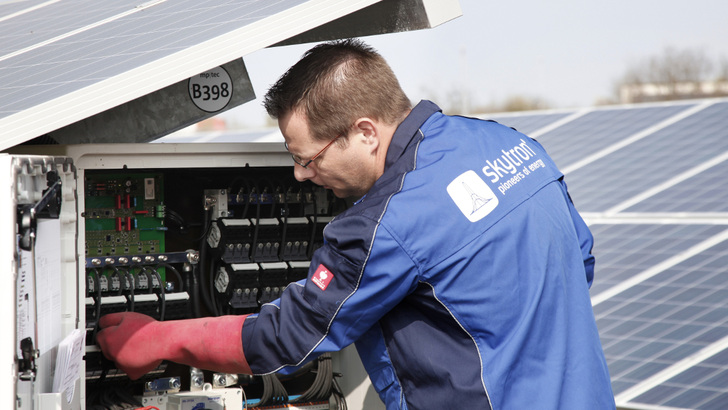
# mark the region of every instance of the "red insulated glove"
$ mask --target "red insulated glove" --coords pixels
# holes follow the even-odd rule
[[[161,322],[142,314],[129,312],[104,315],[99,322],[100,330],[97,335],[97,341],[105,357],[112,361],[132,379],[137,379],[160,365],[163,359],[204,369],[229,373],[252,373],[243,352],[241,335],[244,321],[247,316],[226,316]]]

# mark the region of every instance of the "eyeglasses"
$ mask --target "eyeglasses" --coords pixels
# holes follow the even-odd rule
[[[310,159],[304,162],[304,160],[297,155],[291,154],[291,156],[294,162],[304,168],[307,168],[314,160],[320,156],[339,138],[344,134],[339,134],[324,147],[315,155]],[[285,142],[286,151],[288,149],[287,141]]]

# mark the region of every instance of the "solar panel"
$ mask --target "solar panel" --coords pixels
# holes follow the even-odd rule
[[[538,137],[539,142],[547,149],[558,166],[562,168],[571,165],[588,154],[595,152],[637,133],[692,106],[691,104],[680,105],[654,106],[595,110]]]
[[[590,291],[593,297],[657,265],[678,253],[686,250],[725,230],[725,226],[710,224],[681,224],[677,223],[659,224],[653,221],[648,223],[593,224],[589,226],[595,238],[595,243],[593,251],[597,262],[595,279]]]
[[[4,56],[8,53],[26,49],[31,46],[41,44],[59,36],[72,32],[86,26],[103,20],[125,11],[131,10],[144,1],[124,0],[112,2],[80,1],[75,1],[74,7],[69,7],[61,1],[54,2],[34,0],[0,4],[0,19],[3,19],[0,29],[0,38],[7,40],[0,44],[0,55]]]
[[[723,350],[681,373],[669,379],[662,384],[636,397],[632,402],[639,403],[656,403],[665,406],[712,410],[723,410],[728,402],[728,393],[724,392],[728,382],[728,351]]]
[[[728,126],[725,121],[728,116],[728,102],[718,102],[663,129],[657,131],[625,147],[596,160],[581,168],[567,174],[567,181],[572,192],[573,199],[581,211],[594,212],[605,211],[693,167],[709,161],[718,153],[722,153],[728,150]]]
[[[725,268],[728,264],[728,240],[724,239],[717,244],[611,297],[608,302],[595,305],[595,312],[616,396],[704,348],[728,336],[728,307],[724,304],[728,297],[728,272]],[[724,226],[723,235],[728,233]],[[653,402],[648,404],[662,404]]]
[[[725,177],[728,173],[728,161],[724,160],[709,168],[671,186],[625,209],[626,212],[728,212],[728,190],[724,184]]]
[[[305,2],[304,0],[280,0],[261,3],[253,0],[229,2],[210,0],[175,2],[152,1],[147,8],[136,7],[140,2],[98,2],[87,0],[77,0],[75,10],[62,3],[55,3],[36,11],[13,18],[3,24],[3,30],[16,42],[12,47],[18,55],[1,54],[0,74],[5,78],[23,78],[23,83],[8,82],[0,86],[0,117],[22,111],[51,99],[67,95],[73,91],[157,60],[276,14]],[[16,33],[28,33],[22,27],[40,31],[38,36],[21,36]],[[190,75],[176,75],[180,81]],[[52,29],[41,29],[47,25]],[[80,62],[78,56],[84,56]]]
[[[0,46],[0,76],[6,80],[0,86],[0,149],[6,149],[80,121],[181,82],[197,74],[238,59],[257,50],[283,42],[295,43],[305,38],[313,41],[308,33],[314,32],[319,40],[427,28],[443,23],[462,14],[457,0],[441,0],[435,8],[420,2],[365,0],[340,1],[332,0],[190,0],[172,1],[164,0],[99,2],[90,0],[29,0],[0,4],[0,35],[4,40]],[[346,23],[338,24],[343,17]]]

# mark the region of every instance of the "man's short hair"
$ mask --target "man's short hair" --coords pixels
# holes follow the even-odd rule
[[[393,125],[402,120],[412,106],[392,70],[382,56],[371,47],[357,39],[348,39],[319,44],[306,52],[301,59],[286,72],[269,90],[265,96],[264,105],[270,117],[277,119],[295,110],[301,110],[308,122],[313,138],[324,140],[331,139],[340,134],[346,135],[351,127],[358,118],[367,117]]]

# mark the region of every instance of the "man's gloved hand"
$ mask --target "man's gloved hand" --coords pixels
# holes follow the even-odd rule
[[[157,367],[164,359],[200,368],[230,373],[251,373],[250,368],[244,356],[241,336],[243,323],[247,316],[228,316],[160,322],[146,315],[130,312],[105,315],[99,321],[100,330],[97,335],[97,341],[104,355],[111,360],[132,379],[137,379]]]
[[[137,313],[131,312],[127,313],[116,313],[103,316],[99,321],[99,325],[102,330],[97,334],[97,340],[105,357],[113,361],[132,379],[136,379],[140,377],[159,366],[162,360],[162,353],[158,347],[166,342],[160,339],[162,336],[157,326],[159,322],[148,316]]]

